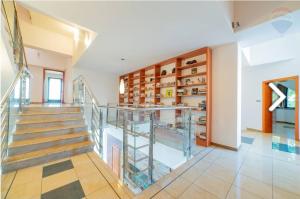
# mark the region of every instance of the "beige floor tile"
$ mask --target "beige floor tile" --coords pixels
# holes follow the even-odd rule
[[[252,166],[244,164],[243,164],[240,170],[240,173],[249,177],[251,177],[255,179],[271,185],[272,185],[273,179],[272,166],[270,167],[260,165],[258,166]]]
[[[79,164],[91,163],[91,161],[88,156],[87,154],[79,154],[81,155],[74,156],[71,158],[73,165],[76,166],[81,165]]]
[[[276,199],[299,199],[300,197],[300,195],[297,195],[293,193],[288,191],[275,186],[273,188],[273,198]]]
[[[214,176],[221,179],[222,180],[227,182],[231,184],[234,181],[236,174],[237,173],[230,169],[227,169],[217,164],[212,164],[205,172],[205,173],[211,176]]]
[[[172,196],[175,197],[177,197],[183,193],[192,183],[181,177],[179,177],[168,186],[164,189],[167,192]]]
[[[217,199],[217,196],[214,195],[200,188],[195,185],[193,185],[189,187],[179,198],[180,199]]]
[[[28,183],[16,185],[13,184],[7,196],[7,199],[26,199],[39,198],[41,194],[41,181],[33,181]]]
[[[201,188],[209,192],[214,194],[220,198],[225,198],[230,188],[231,184],[222,180],[219,178],[212,176],[204,174],[200,176],[199,177],[195,182],[196,185]]]
[[[99,190],[98,190],[87,196],[85,197],[88,199],[103,199],[101,198],[106,199],[118,199],[118,197],[111,187],[109,186],[107,186],[103,188]]]
[[[31,167],[19,170],[18,170],[15,178],[14,183],[15,184],[17,185],[26,183],[34,181],[38,181],[40,182],[42,178],[42,166],[34,166],[36,167]]]
[[[52,190],[70,183],[75,181],[78,180],[78,179],[75,173],[74,169],[70,169],[72,170],[69,170],[52,175],[42,179],[42,193],[44,193]]]
[[[239,188],[235,186],[232,186],[229,193],[228,194],[226,199],[261,199],[260,197],[251,193],[246,191],[246,190]]]
[[[16,173],[16,171],[12,172],[1,175],[1,185],[0,183],[1,189],[1,198],[4,198],[6,196],[7,192],[9,189],[9,188],[11,185],[15,177]]]
[[[267,199],[271,199],[272,197],[272,186],[257,180],[256,180],[253,178],[240,174],[239,174],[236,179],[234,183],[237,187],[241,188],[251,193],[259,196],[262,198]]]
[[[201,175],[210,167],[211,163],[205,161],[201,161],[199,162],[191,168],[185,172],[182,176],[183,177],[188,180],[188,181],[193,182]]]
[[[276,174],[274,174],[273,177],[273,182],[274,186],[275,186],[282,189],[292,193],[300,195],[300,188],[299,181],[297,179],[297,174],[295,174],[295,179],[289,177]]]
[[[216,160],[215,160],[214,164],[217,164],[229,170],[234,170],[232,171],[238,172],[244,160],[242,159],[235,159],[223,157],[221,157]]]
[[[40,166],[42,166],[43,167],[54,164],[68,160],[70,160],[70,158],[68,157],[66,158],[60,159],[48,162]]]
[[[81,184],[85,194],[86,195],[92,194],[91,193],[103,188],[106,186],[108,186],[108,184],[106,180],[104,178],[100,173],[93,173],[93,174],[86,176],[82,178],[79,178]]]
[[[161,191],[152,198],[154,199],[173,199],[175,198],[171,196],[168,192],[164,191]]]
[[[116,182],[118,183],[110,183],[110,184],[113,188],[117,194],[121,199],[127,199],[132,198],[134,197],[134,193],[127,187],[120,182]]]
[[[99,173],[98,169],[95,166],[92,162],[86,162],[81,164],[75,165],[75,167],[74,168],[76,173],[79,178],[81,178],[89,175],[95,173]]]
[[[162,187],[156,184],[152,184],[151,186],[146,189],[142,192],[136,195],[135,199],[144,199],[153,197],[153,196],[162,190]]]

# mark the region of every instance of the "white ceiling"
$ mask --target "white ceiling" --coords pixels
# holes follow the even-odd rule
[[[212,46],[229,42],[234,41],[234,35],[231,28],[228,9],[231,3],[217,2],[78,2],[74,1],[70,2],[52,1],[27,1],[22,3],[26,6],[62,20],[80,25],[95,31],[98,35],[92,44],[82,56],[75,67],[88,67],[94,69],[99,69],[120,74],[126,72],[131,71],[140,67],[150,65],[182,53],[206,46]],[[120,60],[125,57],[125,61]]]

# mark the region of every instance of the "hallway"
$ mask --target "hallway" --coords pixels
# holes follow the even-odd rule
[[[280,199],[295,198],[300,198],[300,190],[297,188],[300,183],[300,155],[295,152],[287,152],[281,151],[281,148],[272,148],[272,138],[270,134],[263,134],[256,132],[248,131],[243,133],[243,143],[238,153],[228,150],[216,147],[211,147],[203,151],[194,158],[161,179],[155,184],[148,189],[136,197],[139,198],[159,198],[163,199],[172,198],[185,198],[194,199],[206,197],[207,198],[226,198],[230,199],[237,198],[262,198],[269,199],[273,198]],[[4,175],[3,191],[9,190],[6,198],[40,198],[60,198],[61,190],[65,191],[63,197],[65,199],[72,197],[72,192],[81,193],[76,196],[91,198],[99,198],[100,195],[106,198],[132,198],[133,196],[130,191],[121,185],[109,168],[94,152],[89,153],[42,165],[21,170]],[[56,166],[47,169],[47,166],[56,164]],[[67,166],[70,159],[73,166]],[[295,142],[296,147],[300,147],[299,142]],[[64,162],[61,167],[57,162]],[[22,190],[19,189],[26,187],[26,191]],[[65,190],[72,190],[71,192]]]

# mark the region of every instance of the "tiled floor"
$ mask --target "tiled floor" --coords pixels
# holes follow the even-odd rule
[[[240,199],[254,199],[259,198],[272,199],[293,199],[300,198],[300,155],[293,153],[282,151],[278,149],[272,148],[272,135],[249,131],[243,133],[244,141],[241,146],[239,152],[231,151],[219,148],[215,148],[204,157],[197,161],[188,169],[178,176],[174,177],[172,181],[167,178],[150,187],[148,191],[140,194],[138,198],[174,199],[172,198],[191,199],[213,198]],[[293,145],[300,146],[299,142],[294,142]],[[289,144],[284,142],[281,144]]]
[[[93,153],[88,153],[53,162],[43,165],[28,168],[20,170],[2,176],[3,181],[2,182],[2,198],[13,199],[33,199],[37,198],[48,199],[58,199],[105,198],[111,199],[118,198],[132,198],[132,193],[117,180],[116,176],[113,175],[103,161],[98,158],[97,154]],[[5,189],[9,191],[5,196]]]
[[[135,198],[141,198],[172,199],[176,198],[185,199],[219,198],[234,199],[239,198],[254,199],[259,198],[272,199],[293,199],[300,198],[300,155],[295,153],[282,151],[276,148],[272,148],[272,143],[274,139],[271,134],[265,134],[250,131],[243,133],[243,137],[249,138],[243,142],[238,152],[212,147],[166,176],[140,194]],[[102,198],[106,199],[115,198],[133,198],[133,195],[110,174],[109,170],[97,156],[95,153],[89,153],[45,165],[33,167],[26,169],[20,170],[15,173],[6,174],[3,179],[2,190],[9,190],[7,198],[27,199],[40,198],[79,198],[83,197],[88,198]],[[299,142],[294,142],[293,145],[300,147]],[[9,184],[13,179],[11,187]],[[282,144],[288,144],[283,141]]]

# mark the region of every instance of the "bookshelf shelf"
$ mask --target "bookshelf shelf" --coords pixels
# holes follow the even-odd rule
[[[200,73],[185,75],[181,75],[177,77],[179,78],[186,78],[200,76],[205,76],[206,74],[206,72],[202,72]]]
[[[183,66],[176,68],[179,70],[183,70],[197,67],[201,66],[205,66],[206,65],[206,61],[204,61],[197,63]]]
[[[212,53],[210,48],[205,47],[172,58],[153,65],[142,68],[139,70],[120,76],[120,82],[122,78],[125,83],[125,95],[119,95],[119,103],[129,103],[155,105],[163,104],[167,105],[178,104],[176,105],[185,104],[189,106],[195,106],[199,107],[192,110],[193,114],[199,117],[205,115],[206,123],[200,123],[197,121],[192,121],[195,126],[196,143],[202,146],[209,146],[211,143],[211,101],[212,97],[211,74],[211,65]],[[180,110],[177,110],[174,116],[182,114]],[[160,111],[158,111],[156,116],[160,117]],[[173,96],[171,97],[167,96],[167,92]],[[167,75],[160,75],[163,73]],[[203,132],[205,128],[205,134]]]

